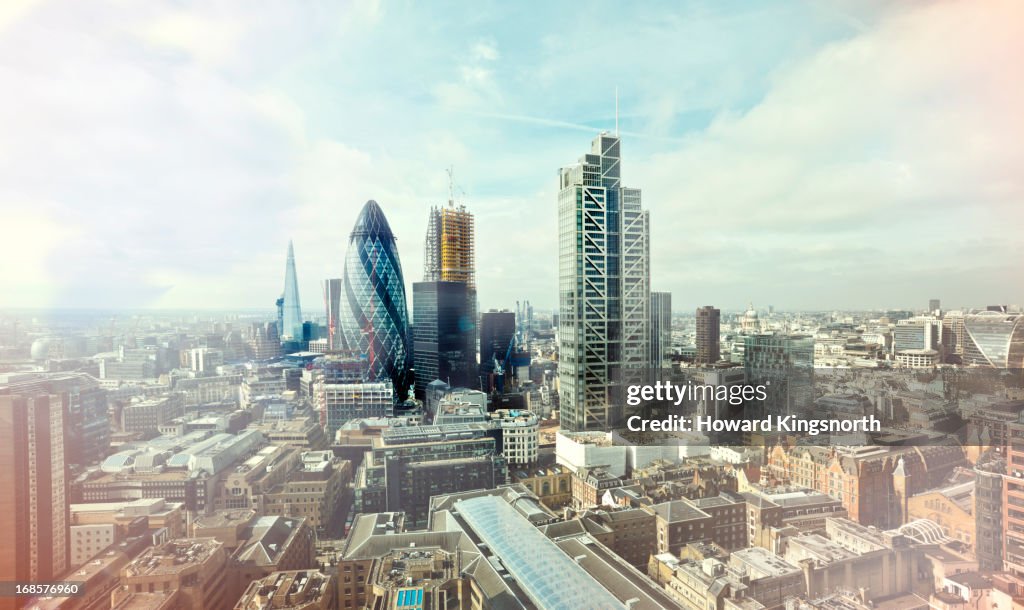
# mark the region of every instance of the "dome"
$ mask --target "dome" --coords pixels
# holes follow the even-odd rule
[[[55,339],[45,338],[35,339],[30,348],[30,355],[33,360],[44,360],[50,357],[49,356],[51,346],[55,343]]]

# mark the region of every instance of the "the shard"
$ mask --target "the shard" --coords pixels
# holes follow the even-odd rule
[[[405,400],[412,381],[405,286],[395,238],[379,205],[373,199],[364,205],[351,232],[345,262],[341,302],[341,327],[347,347],[367,357],[369,374],[376,380],[391,379],[398,400]]]
[[[301,341],[303,337],[303,323],[300,304],[293,244],[289,240],[285,274],[285,282],[282,307],[280,337],[282,341]]]

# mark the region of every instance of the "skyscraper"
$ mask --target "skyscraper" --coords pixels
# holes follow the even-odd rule
[[[607,429],[620,423],[624,416],[623,386],[645,382],[644,371],[648,366],[650,335],[649,254],[649,213],[641,208],[641,191],[621,186],[620,163],[620,138],[603,132],[593,140],[590,153],[584,155],[577,164],[562,168],[559,177],[559,369],[561,426],[565,430]]]
[[[696,363],[701,364],[712,364],[720,360],[720,323],[721,313],[719,309],[708,305],[696,309]]]
[[[772,414],[800,414],[813,406],[814,344],[813,337],[801,335],[758,334],[745,336],[744,363],[747,382],[752,385],[765,384],[767,388],[767,398],[764,402],[764,412]]]
[[[516,317],[514,312],[504,310],[500,311],[493,310],[480,314],[480,362],[481,390],[489,392],[495,389],[495,385],[491,378],[492,374],[501,373],[507,376],[511,371],[511,363],[507,357],[515,337],[516,325]],[[496,370],[496,361],[501,370]]]
[[[477,370],[476,292],[468,283],[445,281],[414,282],[413,289],[413,338],[415,381],[415,393],[418,398],[424,398],[427,384],[438,378],[453,387],[475,387]]]
[[[650,363],[652,370],[656,372],[655,380],[662,379],[664,375],[657,373],[671,368],[670,354],[671,350],[671,292],[650,292],[650,299],[651,303]]]
[[[284,293],[283,294],[282,327],[279,332],[282,341],[302,341],[303,335],[302,318],[297,281],[296,268],[293,245],[289,240],[286,264]]]
[[[339,278],[324,279],[321,283],[324,301],[328,334],[328,341],[327,345],[329,350],[338,350],[343,349],[343,341],[339,326],[340,304],[343,280]]]
[[[450,199],[447,207],[436,206],[431,209],[426,233],[424,257],[424,281],[445,281],[465,283],[475,288],[474,216],[463,205],[455,206],[454,201]]]
[[[450,197],[447,207],[436,206],[431,209],[425,238],[424,281],[413,285],[413,344],[416,396],[423,399],[427,384],[438,378],[454,387],[476,387],[477,367],[477,331],[476,322],[477,306],[475,282],[474,223],[473,215],[462,205],[456,206]]]
[[[0,536],[3,540],[5,552],[0,555],[0,572],[5,580],[32,582],[54,580],[68,568],[69,499],[64,448],[65,410],[60,396],[39,392],[0,394],[0,484],[5,492],[0,495]],[[0,608],[18,607],[16,598],[0,598]]]
[[[405,400],[412,381],[409,371],[411,360],[408,328],[409,324],[404,283],[395,237],[378,203],[372,200],[365,204],[358,217],[350,236],[345,262],[340,310],[341,327],[347,348],[366,356],[370,380],[391,379],[397,400]]]

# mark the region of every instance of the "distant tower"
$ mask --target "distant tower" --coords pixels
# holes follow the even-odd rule
[[[671,292],[651,292],[650,358],[649,358],[654,380],[660,380],[667,369],[671,369],[671,361],[669,357],[671,352]]]
[[[559,219],[559,366],[560,424],[565,431],[607,430],[619,425],[624,417],[624,387],[645,382],[649,365],[650,319],[649,214],[642,206],[640,190],[622,186],[620,138],[603,132],[592,141],[591,148],[576,164],[561,168],[559,175],[558,213]]]
[[[321,283],[324,301],[328,334],[328,350],[338,350],[343,349],[344,343],[340,327],[340,303],[343,281],[339,278],[324,279]]]
[[[741,321],[741,333],[748,335],[760,333],[761,329],[759,317],[751,302]]]
[[[940,299],[929,299],[929,306],[928,313],[934,313],[941,309],[941,304]]]
[[[301,341],[303,337],[303,323],[300,304],[293,244],[289,241],[286,264],[283,309],[282,327],[280,331],[280,337],[282,341]]]
[[[404,400],[412,383],[408,314],[404,280],[395,237],[378,203],[372,200],[364,205],[350,235],[345,261],[340,311],[341,327],[347,347],[366,357],[370,376],[374,380],[391,378],[397,400]]]
[[[910,475],[907,473],[903,457],[900,457],[892,474],[897,514],[896,515],[896,523],[890,524],[893,527],[898,527],[908,522],[909,518],[909,483]]]
[[[714,364],[720,360],[720,323],[721,313],[719,309],[709,305],[696,309],[696,363],[701,364]]]

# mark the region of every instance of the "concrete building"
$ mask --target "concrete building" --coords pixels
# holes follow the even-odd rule
[[[234,610],[335,610],[337,588],[334,578],[316,571],[306,570],[275,572],[261,579],[252,581],[234,606]]]
[[[720,327],[721,313],[719,309],[708,305],[696,309],[696,348],[697,352],[695,362],[699,364],[713,364],[721,360],[720,349]]]
[[[127,405],[121,410],[121,429],[125,432],[140,433],[144,435],[155,435],[159,433],[159,427],[171,421],[184,415],[185,394],[176,392],[157,398],[149,399]]]
[[[227,584],[227,567],[228,559],[221,542],[211,538],[176,539],[146,551],[121,569],[120,588],[111,593],[111,603],[113,607],[134,595],[145,594],[174,594],[180,597],[179,607],[201,610],[225,610],[231,607],[234,600],[229,598],[231,592]]]
[[[69,567],[69,499],[64,452],[65,410],[61,397],[45,394],[0,394],[0,485],[4,491],[0,496],[0,537],[4,542],[5,552],[0,554],[0,573],[5,579],[26,582],[54,581]],[[0,608],[14,608],[17,598],[0,596]]]

